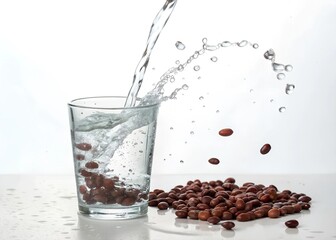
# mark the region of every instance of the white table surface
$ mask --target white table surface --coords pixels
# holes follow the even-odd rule
[[[279,190],[288,189],[298,193],[305,193],[313,198],[310,210],[276,219],[265,218],[248,222],[237,222],[234,231],[227,231],[219,225],[211,225],[206,222],[184,219],[176,219],[175,215],[172,210],[159,211],[155,208],[149,208],[148,216],[132,220],[116,221],[93,220],[77,214],[77,200],[75,194],[74,176],[64,176],[0,175],[0,240],[14,239],[39,239],[43,240],[64,239],[93,239],[97,240],[106,239],[125,239],[129,240],[136,239],[150,240],[155,239],[163,240],[182,239],[265,239],[269,240],[276,239],[304,239],[329,240],[336,239],[336,196],[335,192],[336,180],[336,174],[320,175],[278,175],[274,176],[264,175],[244,175],[234,176],[238,185],[248,181],[265,184],[275,184]],[[205,181],[220,179],[224,180],[227,176],[212,175],[196,176],[167,175],[159,176],[153,175],[151,188],[161,188],[165,190],[169,190],[176,185],[185,183],[189,180],[199,179]],[[290,219],[297,219],[301,225],[296,229],[288,229],[283,223]]]

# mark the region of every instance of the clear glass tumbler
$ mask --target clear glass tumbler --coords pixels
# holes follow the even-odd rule
[[[96,97],[82,98],[71,101],[68,105],[70,122],[73,156],[77,190],[79,212],[94,218],[107,219],[121,219],[134,218],[146,215],[148,207],[148,198],[157,120],[159,104],[124,108],[126,97],[111,97]]]

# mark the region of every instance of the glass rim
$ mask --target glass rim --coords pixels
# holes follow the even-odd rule
[[[108,107],[90,106],[86,106],[82,104],[78,103],[79,104],[74,103],[77,101],[89,99],[100,99],[104,98],[111,99],[125,99],[125,102],[127,97],[125,96],[92,96],[90,97],[83,97],[74,99],[69,102],[68,101],[68,106],[71,107],[81,108],[92,109],[97,109],[114,110],[141,109],[147,108],[156,107],[160,105],[160,102],[156,103],[148,104],[150,105],[136,106],[126,107],[122,106],[118,107]],[[137,101],[142,100],[138,96]]]

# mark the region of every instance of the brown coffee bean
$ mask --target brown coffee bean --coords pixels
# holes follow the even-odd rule
[[[225,179],[224,182],[225,183],[233,183],[233,185],[236,181],[233,177],[229,177]]]
[[[212,224],[215,225],[219,223],[220,222],[220,218],[217,216],[212,216],[208,218],[207,221]]]
[[[88,151],[91,150],[92,146],[91,144],[87,143],[78,143],[80,144],[75,144],[75,147],[79,149],[84,151]]]
[[[273,208],[269,210],[268,213],[268,217],[271,218],[276,218],[280,217],[280,210],[276,208]]]
[[[108,179],[107,178],[103,179],[103,184],[104,188],[108,190],[112,190],[114,187],[114,181],[112,179]]]
[[[220,225],[227,230],[233,230],[231,229],[235,227],[235,223],[230,221],[225,221],[227,222],[224,222]]]
[[[189,218],[194,220],[198,220],[198,216],[199,210],[189,210],[188,212],[188,216]]]
[[[228,211],[224,211],[222,215],[222,220],[229,220],[233,219],[233,214],[232,213]]]
[[[211,210],[211,212],[212,216],[216,216],[220,218],[222,217],[224,210],[219,208],[215,208]]]
[[[89,161],[91,162],[87,162],[85,165],[85,167],[90,169],[94,169],[98,168],[99,165],[97,165],[99,164],[93,161]]]
[[[294,211],[296,213],[297,213],[301,212],[302,208],[301,204],[298,203],[293,205]]]
[[[265,144],[261,147],[260,152],[260,153],[264,155],[268,153],[269,153],[269,152],[271,149],[271,145],[269,144]]]
[[[219,131],[219,135],[222,136],[231,136],[233,134],[233,130],[229,128],[223,128],[225,129],[222,129]]]
[[[81,154],[78,154],[75,156],[76,160],[81,161],[85,159],[85,156]]]
[[[165,210],[169,208],[169,204],[165,202],[161,202],[156,206],[161,210]]]
[[[87,191],[87,189],[85,185],[81,185],[80,187],[79,185],[79,191],[81,194],[85,194]]]
[[[236,215],[236,220],[239,221],[243,222],[248,221],[252,220],[251,219],[251,215],[248,213],[243,213],[239,214],[237,217]]]
[[[245,209],[245,205],[246,205],[244,201],[245,200],[243,200],[239,198],[240,199],[237,199],[235,203],[237,210],[244,210]]]
[[[127,197],[123,199],[121,203],[121,205],[126,206],[130,206],[134,204],[135,204],[135,199],[131,197]]]
[[[264,210],[260,209],[255,211],[254,212],[254,216],[255,214],[256,218],[261,218],[265,217],[267,212]]]
[[[107,198],[106,196],[102,195],[97,194],[99,195],[94,195],[92,199],[98,202],[100,202],[106,204],[108,199]]]
[[[83,177],[89,177],[93,175],[93,173],[88,171],[84,169],[82,169],[81,168],[80,173]]]
[[[165,191],[161,189],[154,189],[153,192],[157,195],[158,195],[163,192]]]
[[[299,201],[306,202],[307,203],[311,201],[312,199],[308,196],[302,196],[298,198]]]
[[[220,163],[220,160],[217,158],[211,158],[207,161],[211,164],[216,165]]]
[[[296,228],[299,224],[300,223],[296,220],[289,220],[285,222],[285,225],[289,228]]]
[[[199,210],[203,210],[211,208],[209,206],[209,205],[203,203],[199,203],[198,205],[197,203],[197,207]]]
[[[153,206],[158,206],[159,202],[157,199],[153,199],[153,200],[148,201],[148,206],[155,207]]]
[[[158,198],[167,198],[169,194],[170,193],[162,192],[158,194],[157,197]]]
[[[211,217],[211,213],[207,211],[199,211],[198,215],[198,219],[202,221],[207,221],[208,218]]]
[[[291,214],[295,213],[295,208],[293,206],[289,205],[284,205],[286,206],[282,206],[281,209],[285,211],[286,214]]]
[[[302,203],[304,204],[301,204],[302,209],[305,210],[309,210],[311,206],[309,205],[311,204],[306,203]]]
[[[178,218],[187,218],[188,216],[188,212],[183,210],[177,210],[176,209],[175,214]]]

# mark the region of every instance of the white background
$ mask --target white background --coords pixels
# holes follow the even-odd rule
[[[207,37],[210,43],[216,44],[225,40],[238,41],[245,39],[260,44],[258,49],[233,47],[206,54],[190,65],[190,68],[177,77],[176,87],[186,83],[190,88],[178,96],[177,100],[163,103],[160,112],[154,161],[153,173],[221,173],[225,174],[244,173],[266,173],[270,174],[299,173],[336,173],[336,71],[335,67],[336,45],[336,0],[286,0],[282,1],[266,0],[251,1],[199,0],[179,0],[175,9],[154,50],[140,96],[144,95],[167,69],[175,65],[176,60],[184,61],[202,46],[202,37]],[[164,2],[156,0],[96,1],[49,0],[13,1],[0,0],[0,140],[1,164],[0,173],[72,173],[73,169],[67,106],[67,102],[78,97],[105,95],[127,95],[135,68],[143,52],[151,23]],[[271,47],[277,53],[276,62],[291,64],[295,67],[284,80],[278,81],[269,63],[263,57],[263,53]],[[231,137],[223,138],[218,135],[218,130],[229,126],[235,131]],[[269,154],[261,155],[258,150],[265,143],[270,143],[273,147]],[[284,94],[284,88],[288,82],[296,85],[295,91],[290,95]],[[211,157],[218,157],[222,162],[215,167],[206,161]],[[186,46],[185,51],[176,50],[175,41],[182,41]],[[202,67],[197,73],[191,68],[198,64]],[[217,56],[219,60],[215,64],[209,60],[213,56]],[[277,110],[284,105],[287,110],[282,114]],[[198,100],[201,95],[205,100]]]

